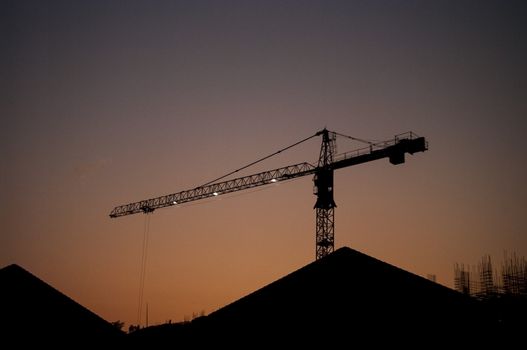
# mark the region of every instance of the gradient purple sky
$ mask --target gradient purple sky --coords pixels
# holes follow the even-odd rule
[[[1,77],[0,180],[0,267],[16,262],[109,321],[136,323],[144,214],[110,220],[109,211],[117,205],[192,188],[310,135],[325,127],[348,135],[378,140],[411,130],[429,139],[430,151],[407,157],[407,164],[395,167],[385,160],[344,169],[336,172],[336,247],[348,246],[420,275],[436,274],[438,282],[452,287],[454,262],[475,263],[485,253],[500,261],[504,250],[527,256],[526,210],[527,206],[527,64],[527,6],[525,1],[1,1],[0,6],[0,71]],[[179,321],[201,311],[210,312],[314,260],[314,200],[311,177],[185,207],[159,210],[152,216],[145,294],[150,310],[150,322]],[[257,171],[317,159],[320,141],[316,138],[299,149],[263,164]],[[339,152],[361,146],[338,139]]]

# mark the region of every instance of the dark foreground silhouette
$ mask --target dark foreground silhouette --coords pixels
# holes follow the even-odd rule
[[[514,328],[520,324],[506,324],[484,304],[475,299],[349,248],[342,248],[322,259],[318,260],[205,317],[201,317],[189,323],[151,327],[129,335],[130,339],[151,345],[158,344],[218,344],[250,347],[287,345],[296,346],[319,345],[325,347],[367,343],[368,348],[378,345],[421,345],[452,346],[463,344],[489,344],[498,341],[504,345],[502,337],[516,334]]]
[[[12,344],[13,348],[32,348],[36,345],[65,345],[73,348],[91,345],[105,344],[118,342],[124,340],[124,334],[99,316],[87,309],[14,263],[0,270],[0,299],[2,303],[1,311],[0,336],[4,344]]]
[[[324,347],[363,347],[413,345],[424,347],[454,347],[498,344],[504,346],[523,340],[527,307],[525,299],[502,298],[482,302],[349,248],[342,248],[324,258],[316,261],[206,316],[184,323],[159,325],[139,330],[125,336],[107,322],[16,265],[10,265],[0,271],[1,299],[7,306],[2,312],[1,336],[26,341],[36,339],[55,344],[55,340],[72,345],[119,342],[125,346],[146,346],[150,348],[181,348],[211,346],[255,348],[267,347],[280,348],[287,346],[295,348],[317,345]]]

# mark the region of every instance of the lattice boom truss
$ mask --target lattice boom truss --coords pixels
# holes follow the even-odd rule
[[[193,201],[212,197],[269,184],[287,180],[315,173],[316,167],[306,162],[297,164],[230,180],[162,196],[123,205],[114,208],[110,214],[112,218],[143,212],[148,213],[160,208],[168,207]]]

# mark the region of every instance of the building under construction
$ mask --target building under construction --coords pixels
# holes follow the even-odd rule
[[[513,339],[522,339],[524,330],[527,325],[525,314],[527,314],[527,260],[523,257],[519,257],[515,254],[510,255],[505,254],[500,267],[494,267],[490,255],[483,256],[479,263],[475,266],[455,264],[455,289],[464,294],[471,296],[480,301],[486,311],[487,317],[496,321],[495,331],[502,340],[514,344]]]
[[[490,255],[483,256],[480,262],[475,266],[460,264],[456,263],[454,267],[455,277],[454,276],[455,289],[461,293],[466,294],[482,299],[501,295],[520,296],[527,297],[527,260],[523,257],[519,257],[514,253],[511,255],[505,254],[504,259],[499,268],[494,268],[492,262]]]

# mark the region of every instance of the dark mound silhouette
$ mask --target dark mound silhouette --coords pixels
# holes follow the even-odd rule
[[[248,341],[258,344],[319,344],[326,345],[347,343],[360,340],[370,344],[398,343],[402,344],[417,343],[426,338],[433,343],[438,340],[447,344],[453,339],[457,341],[470,334],[469,329],[483,331],[494,326],[491,320],[486,318],[479,302],[448,288],[356,251],[349,248],[341,248],[328,256],[312,263],[220,309],[185,326],[171,327],[166,325],[138,332],[137,337],[171,340],[187,343],[204,342],[249,345]]]
[[[115,341],[123,337],[123,333],[100,317],[17,265],[13,264],[0,269],[0,299],[2,303],[0,314],[1,315],[0,334],[3,341],[14,341],[15,347],[21,347],[26,344],[66,344],[74,346]]]

